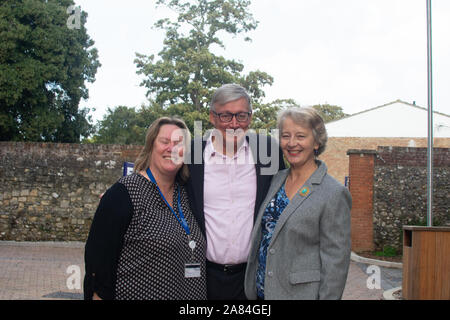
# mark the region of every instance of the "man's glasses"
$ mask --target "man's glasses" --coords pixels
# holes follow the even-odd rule
[[[213,111],[212,111],[215,115],[219,117],[220,121],[227,123],[232,121],[233,117],[235,117],[238,122],[246,122],[248,121],[251,114],[251,112],[247,112],[229,113],[217,113]]]

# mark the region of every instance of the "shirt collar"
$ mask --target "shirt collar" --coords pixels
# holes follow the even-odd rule
[[[214,156],[218,156],[227,157],[221,153],[223,152],[221,152],[216,150],[213,144],[212,139],[212,135],[211,133],[208,137],[205,148],[205,160],[209,160]],[[249,145],[248,141],[245,136],[243,139],[244,140],[242,144],[238,150],[237,151],[233,158],[236,158],[240,152],[245,152],[246,155],[249,149]]]

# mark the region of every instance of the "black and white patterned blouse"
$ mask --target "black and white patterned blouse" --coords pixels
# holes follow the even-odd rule
[[[84,284],[85,299],[90,299],[94,291],[103,299],[121,299],[182,300],[193,300],[206,299],[205,253],[206,243],[193,216],[184,186],[180,186],[182,209],[191,232],[191,239],[197,243],[193,254],[188,245],[188,239],[185,231],[163,200],[155,185],[140,174],[135,173],[122,178],[105,193],[95,214],[85,249],[86,274]],[[201,263],[201,278],[185,278],[185,263]],[[173,209],[178,214],[177,195],[178,183],[176,183],[173,196]]]

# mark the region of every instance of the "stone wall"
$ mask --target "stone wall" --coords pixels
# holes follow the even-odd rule
[[[416,225],[426,223],[427,207],[427,148],[379,147],[375,161],[374,176],[373,214],[374,242],[376,247],[381,248],[388,245],[398,249],[402,249],[402,225]],[[443,225],[450,222],[450,148],[434,148],[433,201],[433,207],[434,225]]]
[[[31,241],[85,241],[101,194],[111,185],[122,176],[124,161],[134,162],[142,146],[61,144],[43,143],[24,143],[0,142],[0,240]]]
[[[123,161],[134,162],[142,146],[60,144],[42,143],[22,143],[0,142],[0,240],[31,241],[85,241],[99,200],[99,195],[122,176]],[[359,171],[369,170],[373,187],[373,198],[366,187],[361,187],[359,191],[370,202],[366,207],[363,202],[358,204],[359,215],[356,220],[356,178],[352,177],[354,184],[350,186],[355,205],[352,211],[352,228],[360,224],[360,231],[352,230],[352,240],[354,236],[370,237],[377,247],[388,245],[399,247],[402,225],[425,221],[426,213],[426,148],[399,148],[380,147],[376,153],[374,149],[367,153],[356,151],[352,156],[356,158],[371,157],[373,165],[360,165]],[[435,148],[435,188],[434,208],[435,218],[441,223],[446,223],[450,218],[449,208],[450,200],[450,149]],[[364,209],[373,207],[373,216],[365,213]],[[373,237],[367,231],[369,227],[373,229]]]

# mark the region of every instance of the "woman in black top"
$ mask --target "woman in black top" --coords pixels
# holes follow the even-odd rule
[[[96,211],[85,248],[85,262],[86,274],[84,282],[84,299],[168,299],[172,300],[197,299],[206,299],[205,260],[205,252],[206,244],[192,213],[184,184],[188,176],[188,171],[181,158],[189,138],[189,132],[183,120],[163,117],[155,121],[148,130],[145,145],[135,164],[135,173],[122,178],[104,194]]]

